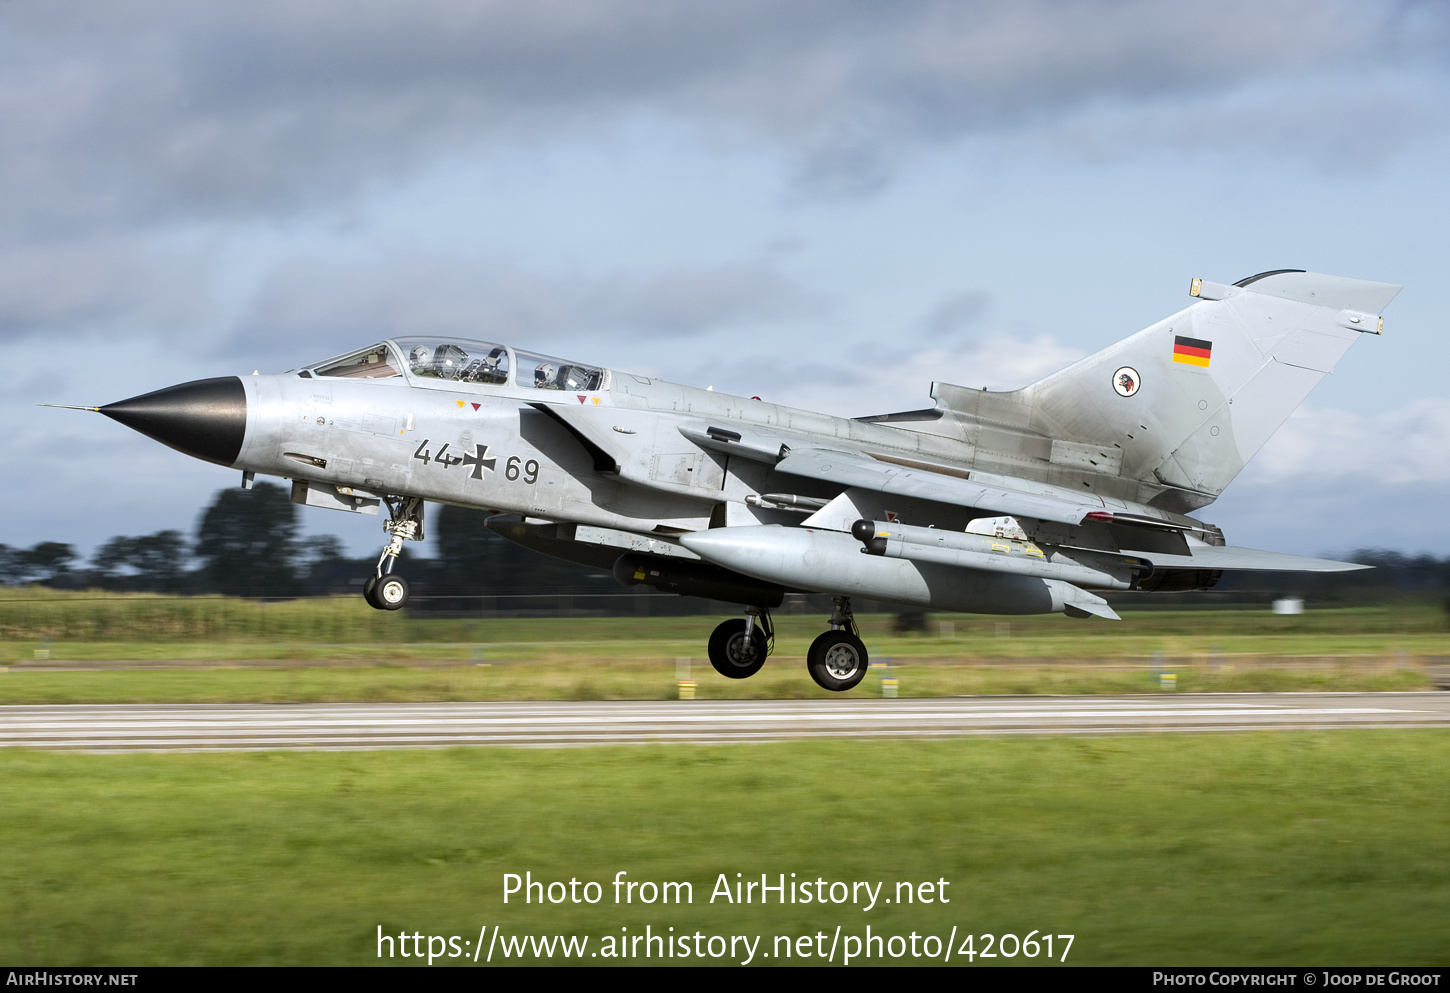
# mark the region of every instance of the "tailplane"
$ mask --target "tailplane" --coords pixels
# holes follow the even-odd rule
[[[1211,503],[1361,335],[1382,331],[1381,314],[1401,288],[1395,285],[1293,270],[1278,270],[1246,278],[1231,286],[1193,279],[1190,294],[1197,302],[1170,317],[1019,391],[986,394],[935,383],[937,401],[953,408],[973,394],[967,414],[1018,423],[1044,435],[1071,455],[1076,448],[1104,450],[1118,463],[1117,475],[1163,485],[1170,509],[1188,510]]]

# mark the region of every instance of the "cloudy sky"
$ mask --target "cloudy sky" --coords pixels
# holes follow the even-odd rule
[[[0,410],[19,431],[0,440],[0,469],[10,484],[0,543],[68,540],[86,552],[110,535],[193,529],[201,509],[237,474],[188,459],[99,416],[35,407],[36,402],[100,404],[199,377],[285,370],[396,333],[448,333],[503,341],[642,373],[850,416],[926,405],[930,380],[1014,389],[1183,307],[1191,276],[1227,282],[1270,268],[1301,268],[1404,284],[1381,337],[1362,340],[1217,504],[1202,513],[1238,543],[1316,555],[1372,546],[1450,555],[1444,492],[1450,481],[1450,341],[1443,313],[1450,237],[1450,15],[1441,3],[1339,0],[1021,2],[818,0],[708,4],[657,0],[110,2],[3,0],[0,4],[0,340],[8,357]],[[378,521],[308,509],[305,524],[362,552],[380,545]]]

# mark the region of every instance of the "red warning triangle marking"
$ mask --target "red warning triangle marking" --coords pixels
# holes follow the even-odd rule
[[[587,398],[585,395],[576,395],[580,403],[584,404]]]
[[[482,404],[476,403],[472,403],[471,405],[475,411],[479,410]]]

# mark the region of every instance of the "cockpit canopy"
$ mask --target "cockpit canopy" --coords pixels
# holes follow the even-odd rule
[[[535,353],[518,351],[503,345],[459,339],[424,337],[404,337],[381,343],[364,350],[313,367],[312,373],[318,377],[368,379],[388,378],[406,375],[411,378],[486,385],[511,385],[510,372],[514,372],[512,384],[518,387],[584,392],[601,389],[604,381],[604,369]]]
[[[516,385],[555,390],[588,392],[601,388],[603,376],[601,369],[537,354],[519,351],[515,353],[518,359],[519,373]]]
[[[414,376],[460,382],[507,385],[510,366],[509,350],[503,346],[480,343],[430,339],[407,338],[396,340],[396,344],[405,352],[408,368]]]

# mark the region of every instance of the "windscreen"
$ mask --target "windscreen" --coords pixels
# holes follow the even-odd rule
[[[316,376],[323,377],[365,379],[387,378],[400,376],[401,372],[393,363],[392,355],[386,344],[378,344],[368,349],[325,364],[315,369]]]

